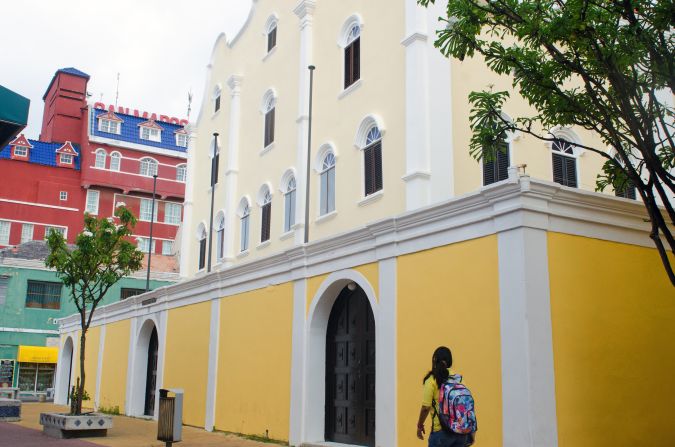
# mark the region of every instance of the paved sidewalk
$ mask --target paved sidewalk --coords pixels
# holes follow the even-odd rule
[[[157,428],[157,422],[122,416],[113,416],[113,428],[108,431],[108,436],[104,438],[85,438],[81,440],[59,440],[47,437],[41,433],[42,428],[39,424],[39,413],[44,412],[67,412],[69,408],[45,403],[25,403],[22,407],[22,421],[17,423],[0,423],[0,447],[98,447],[102,446],[117,447],[165,447],[164,443],[156,440]],[[272,447],[279,444],[274,444],[251,441],[234,436],[221,433],[212,433],[198,428],[183,426],[183,441],[173,445],[177,447]]]

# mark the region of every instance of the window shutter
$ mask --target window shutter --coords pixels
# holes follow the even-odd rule
[[[495,165],[494,161],[487,161],[484,157],[483,162],[483,185],[486,186],[491,184],[495,182]]]
[[[271,209],[271,202],[262,207],[262,219],[261,238],[261,242],[264,242],[270,239]]]
[[[266,147],[274,141],[275,114],[275,108],[273,108],[265,114],[265,125],[264,146]]]
[[[372,152],[373,154],[373,147],[369,147],[364,150],[364,170],[365,178],[364,176],[365,190],[365,196],[371,195],[374,191],[374,187],[373,176],[374,171],[373,166],[374,166]]]
[[[276,45],[276,37],[277,29],[275,26],[273,29],[269,31],[268,36],[268,49],[267,47],[268,52],[272,50]]]
[[[509,155],[509,148],[507,144],[505,144],[499,149],[504,149],[497,152],[497,171],[495,176],[497,181],[502,181],[508,179]]]
[[[206,249],[206,239],[204,238],[205,239],[200,239],[199,248],[199,267],[198,265],[199,270],[203,269],[205,267]]]
[[[618,197],[628,198],[629,199],[636,200],[636,190],[635,186],[631,180],[627,180],[622,189],[615,190],[615,195]]]
[[[344,63],[344,88],[347,88],[353,82],[351,78],[352,68],[352,61],[353,47],[351,43],[350,45],[345,48],[344,55],[345,58]]]
[[[565,185],[572,187],[577,187],[576,163],[576,159],[569,157],[564,157],[565,167],[566,181]]]
[[[383,186],[383,181],[382,158],[382,146],[381,141],[375,144],[373,148],[373,152],[374,162],[373,161],[374,169],[374,181],[375,191],[372,192],[381,190]]]
[[[327,172],[327,195],[326,206],[327,204],[326,212],[331,212],[335,210],[335,167],[331,167]]]
[[[327,214],[328,210],[327,202],[328,198],[328,171],[324,171],[320,176],[320,214],[322,215]]]
[[[552,155],[553,171],[553,181],[560,184],[565,184],[564,169],[564,163],[563,156],[554,152]]]
[[[352,56],[352,67],[351,80],[350,85],[360,79],[360,38],[358,38],[351,44],[353,45]]]

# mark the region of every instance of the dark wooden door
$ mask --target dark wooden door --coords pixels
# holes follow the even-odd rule
[[[156,329],[154,327],[149,341],[148,354],[147,371],[146,382],[144,415],[150,416],[154,416],[155,402],[156,377],[157,373],[158,347],[158,337]]]
[[[375,446],[375,327],[373,313],[365,293],[358,287],[352,292],[346,286],[341,292],[332,309],[329,319],[327,334],[326,361],[326,406],[325,437],[327,441],[368,446]]]

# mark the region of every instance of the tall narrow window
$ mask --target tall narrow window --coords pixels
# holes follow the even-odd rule
[[[323,158],[322,169],[320,176],[320,181],[321,185],[320,194],[320,215],[325,215],[335,210],[335,156],[331,151]]]
[[[275,107],[276,99],[272,96],[266,101],[264,112],[265,116],[264,125],[265,123],[264,132],[264,147],[268,146],[274,141],[275,127]]]
[[[213,97],[213,112],[215,113],[219,111],[221,106],[221,93],[222,91],[219,85],[214,88]]]
[[[181,182],[186,182],[187,172],[187,165],[183,164],[184,165],[178,165],[176,168],[176,181]]]
[[[158,170],[158,162],[151,158],[143,158],[140,162],[140,174],[144,176],[152,177],[153,175],[157,174]]]
[[[21,239],[21,243],[23,243],[28,242],[33,240],[34,229],[34,225],[25,223],[22,226]]]
[[[361,30],[359,25],[356,24],[351,27],[346,43],[344,51],[344,87],[345,89],[360,79],[360,34]]]
[[[486,160],[485,153],[483,159],[483,185],[486,186],[496,182],[502,181],[508,179],[508,171],[510,154],[509,153],[509,145],[504,139],[491,160]]]
[[[285,210],[284,217],[284,232],[290,232],[295,222],[296,193],[296,181],[294,177],[292,177],[287,181],[286,189],[284,195],[284,206]]]
[[[225,228],[225,221],[224,217],[221,213],[217,218],[216,229],[216,250],[217,260],[220,260],[224,258],[225,254],[224,248],[225,248],[225,236],[224,232]]]
[[[553,178],[554,181],[565,186],[578,187],[577,179],[576,162],[573,145],[567,140],[556,138],[552,144],[552,156]]]
[[[106,153],[104,149],[97,149],[95,153],[95,166],[96,168],[105,169],[106,163]]]
[[[277,23],[272,23],[274,24],[271,24],[267,34],[267,51],[269,52],[274,48],[276,47],[277,27]]]
[[[364,195],[367,196],[381,190],[383,186],[382,161],[382,146],[381,135],[377,127],[373,127],[368,133],[366,139],[366,146],[363,151],[364,153],[364,178],[365,188]]]
[[[10,232],[11,226],[11,222],[7,221],[0,220],[0,245],[9,245]]]
[[[89,213],[94,215],[98,214],[99,206],[99,191],[88,189],[86,197],[86,207],[85,211]]]
[[[199,246],[198,269],[203,270],[206,264],[206,251],[207,233],[205,227],[202,225],[200,225],[199,240]]]
[[[152,199],[141,199],[140,203],[140,207],[139,220],[144,221],[151,221],[151,217],[154,222],[158,221],[157,220],[157,216],[158,208],[156,201],[154,209],[154,215],[152,208]]]
[[[181,223],[181,208],[182,210],[181,204],[177,203],[166,202],[165,204],[164,223],[170,224],[177,225]]]
[[[110,170],[113,171],[120,171],[121,159],[121,154],[118,152],[112,152],[110,156]]]
[[[249,236],[250,222],[250,207],[245,199],[240,206],[240,251],[243,252],[248,249]]]
[[[271,194],[268,188],[264,188],[267,190],[264,192],[263,199],[261,205],[261,210],[262,214],[261,219],[261,243],[270,240],[271,216],[271,201],[272,199]]]

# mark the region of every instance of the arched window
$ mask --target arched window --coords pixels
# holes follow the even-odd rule
[[[197,234],[199,245],[198,270],[204,270],[206,263],[206,253],[207,233],[205,225],[202,223],[200,223]]]
[[[176,181],[181,182],[186,182],[187,172],[187,165],[185,164],[181,164],[176,167]]]
[[[270,189],[266,184],[261,189],[259,195],[259,204],[261,208],[261,237],[260,242],[267,242],[270,238],[271,220],[271,213],[272,209],[271,207],[272,197]]]
[[[105,169],[106,165],[106,151],[103,149],[97,149],[95,152],[95,166],[96,168]]]
[[[275,116],[276,98],[273,92],[270,89],[263,98],[263,106],[262,111],[264,115],[264,146],[265,148],[274,142],[275,126]]]
[[[492,157],[488,157],[486,151],[484,151],[482,160],[483,164],[483,185],[486,186],[496,182],[502,181],[508,179],[508,168],[510,164],[510,148],[505,136],[500,143],[497,151]]]
[[[224,215],[221,211],[216,218],[216,223],[215,227],[216,231],[216,250],[217,260],[222,260],[225,255],[225,237],[224,239],[225,221]]]
[[[284,193],[284,206],[285,210],[284,221],[284,232],[290,232],[295,222],[296,193],[296,182],[295,177],[291,175],[287,181]]]
[[[213,95],[212,100],[213,98],[213,112],[215,113],[219,111],[221,106],[221,98],[222,90],[220,86],[216,85],[214,88]]]
[[[574,145],[566,139],[556,137],[553,141],[551,146],[552,152],[553,181],[565,186],[578,187],[577,175],[576,158],[574,150]]]
[[[320,175],[320,215],[325,215],[335,210],[335,156],[333,152],[328,152],[323,159]]]
[[[245,252],[248,248],[249,237],[250,227],[250,206],[248,201],[246,198],[242,198],[239,206],[240,226],[240,251]]]
[[[360,43],[361,27],[359,23],[352,22],[349,27],[344,40],[344,88],[346,89],[360,79]]]
[[[141,159],[140,164],[140,174],[144,176],[152,177],[152,176],[157,174],[158,170],[158,165],[157,161],[151,158],[145,158]]]
[[[118,152],[112,152],[110,156],[110,170],[113,171],[120,171],[121,161],[122,155]]]
[[[278,26],[278,21],[275,15],[272,15],[268,20],[266,26],[265,31],[267,38],[267,52],[269,52],[276,47],[277,30]]]
[[[365,185],[364,195],[367,196],[379,191],[383,188],[382,157],[382,136],[377,126],[373,126],[368,132],[366,136],[365,145],[363,149],[364,157],[364,187]]]

